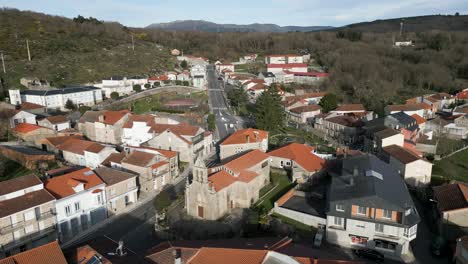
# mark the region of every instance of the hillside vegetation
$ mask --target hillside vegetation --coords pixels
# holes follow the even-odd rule
[[[154,43],[150,41],[145,34],[134,34],[135,46],[135,52],[133,52],[131,42],[131,30],[117,23],[104,23],[94,19],[77,19],[73,20],[61,17],[44,15],[39,13],[19,11],[14,9],[0,9],[0,50],[4,52],[7,74],[0,73],[6,87],[12,87],[17,86],[20,78],[25,76],[42,78],[50,80],[54,86],[59,86],[89,82],[113,75],[141,75],[173,66],[166,51],[160,51]],[[31,53],[31,61],[28,61],[26,42],[28,39]]]
[[[419,30],[413,33],[406,29],[403,36],[399,36],[399,19],[377,22],[392,25],[382,33],[344,28],[334,31],[273,33],[259,32],[226,32],[222,33],[179,31],[165,31],[160,29],[128,28],[116,23],[103,23],[95,19],[71,19],[15,10],[1,10],[0,15],[0,50],[5,51],[8,73],[5,78],[10,86],[16,84],[21,76],[35,76],[51,80],[56,86],[97,80],[110,75],[143,74],[174,67],[174,60],[168,56],[169,49],[176,48],[187,54],[205,56],[212,60],[237,61],[240,55],[251,53],[262,55],[282,53],[311,53],[314,63],[330,73],[330,79],[316,89],[334,91],[342,102],[360,102],[370,109],[380,113],[386,104],[403,102],[406,98],[436,91],[454,92],[468,86],[468,27],[462,27],[467,16],[433,16],[414,18],[423,24],[432,25],[440,23],[439,19],[444,20],[445,30]],[[417,43],[414,47],[394,48],[393,39],[412,40]],[[26,49],[26,39],[30,40],[32,61],[28,63]],[[135,39],[135,55],[131,48],[131,33]],[[164,47],[160,52],[156,43]]]

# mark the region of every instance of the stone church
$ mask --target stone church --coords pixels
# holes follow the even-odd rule
[[[208,169],[203,160],[197,159],[193,168],[193,176],[191,184],[187,184],[186,197],[186,206],[188,214],[195,217],[208,220],[216,220],[228,213],[235,208],[248,208],[259,199],[259,190],[270,182],[270,157],[262,151],[256,149],[247,152]]]

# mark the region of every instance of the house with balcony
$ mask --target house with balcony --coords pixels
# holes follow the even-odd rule
[[[326,238],[327,242],[350,248],[369,248],[377,250],[391,258],[398,258],[409,252],[410,242],[416,238],[417,228],[420,218],[406,186],[396,169],[370,154],[350,157],[340,161],[341,165],[337,166],[337,171],[331,172],[332,178],[328,198]]]
[[[106,197],[107,203],[107,209],[108,217],[110,217],[124,212],[127,207],[137,202],[137,193],[138,189],[137,182],[137,174],[132,173],[110,168],[106,167],[100,167],[94,170],[94,171],[101,179],[106,185],[105,190]]]
[[[265,153],[268,149],[268,132],[258,129],[248,128],[246,129],[238,130],[236,131],[221,142],[219,146],[220,148],[220,159],[222,160],[238,154],[249,150],[258,149]]]
[[[105,183],[89,167],[58,176],[48,179],[44,181],[44,188],[56,198],[55,207],[57,226],[60,242],[66,242],[81,232],[102,221],[107,218],[107,207],[105,187]]]
[[[0,258],[8,257],[23,251],[54,241],[57,237],[55,226],[55,197],[50,194],[44,187],[42,181],[36,176],[30,175],[16,178],[0,182]]]

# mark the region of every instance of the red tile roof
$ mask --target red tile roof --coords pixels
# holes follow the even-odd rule
[[[37,185],[42,184],[41,180],[35,175],[26,175],[28,176],[23,176],[3,181],[0,182],[0,195],[4,195],[9,193],[14,192],[30,187]]]
[[[146,152],[140,151],[133,151],[133,152],[129,154],[124,158],[122,159],[122,163],[126,163],[137,166],[141,167],[145,167],[149,165],[157,160],[157,156],[154,154]]]
[[[50,130],[50,129],[40,126],[32,124],[26,123],[21,123],[17,125],[16,125],[14,129],[13,127],[13,131],[17,133],[21,133],[23,134],[28,133],[34,131],[38,129],[46,129]]]
[[[336,109],[331,112],[348,111],[346,112],[351,111],[351,112],[354,111],[358,112],[361,111],[366,111],[366,110],[362,104],[343,104]]]
[[[48,120],[51,124],[57,124],[69,122],[68,121],[66,117],[67,116],[61,115],[56,115],[54,116],[49,116],[44,119]]]
[[[148,78],[148,81],[165,81],[169,80],[169,77],[166,75],[162,75],[158,76],[153,76]]]
[[[301,55],[291,54],[275,54],[271,55],[267,55],[266,57],[302,57]]]
[[[131,112],[127,110],[122,110],[120,111],[106,111],[102,114],[104,118],[104,122],[102,123],[113,125],[123,118],[125,116]]]
[[[418,114],[414,114],[410,116],[412,117],[417,121],[415,122],[419,125],[422,124],[426,122],[426,119],[425,119],[419,115]]]
[[[294,196],[295,190],[293,187],[292,189],[291,189],[278,199],[276,202],[278,205],[279,206],[281,206],[286,202],[292,197]]]
[[[5,200],[0,201],[0,218],[1,218],[29,209],[33,208],[46,203],[54,201],[55,199],[51,194],[44,189],[39,189],[41,190],[29,192],[20,196],[13,198]]]
[[[437,206],[440,211],[448,211],[460,209],[464,209],[468,208],[468,183],[457,182],[457,183],[442,185],[433,187],[434,197],[437,201]]]
[[[246,129],[238,130],[226,138],[221,144],[222,145],[241,144],[260,142],[263,140],[268,138],[268,132],[266,131],[260,130],[258,129],[248,128]]]
[[[319,171],[323,169],[325,164],[325,160],[319,157],[313,153],[314,149],[313,147],[303,144],[296,143],[292,143],[274,150],[267,153],[268,155],[292,160],[306,170],[312,172]]]
[[[0,260],[0,264],[32,264],[30,263],[39,264],[68,264],[57,241],[54,241],[47,244],[22,252],[10,257]]]
[[[246,170],[263,161],[269,159],[269,156],[261,151],[257,149],[254,149],[239,157],[225,164],[224,167],[225,167],[235,172],[241,173],[239,172]]]
[[[57,146],[56,147],[61,150],[81,155],[84,155],[84,152],[87,151],[95,153],[99,153],[103,148],[104,150],[104,146],[92,141],[78,139],[76,138],[72,138],[68,140],[67,140],[63,143]]]
[[[20,110],[32,110],[42,108],[43,108],[45,107],[41,105],[28,102],[24,102],[20,104]]]
[[[466,89],[456,94],[456,96],[458,99],[467,100],[468,100],[468,89]]]
[[[408,164],[417,160],[421,159],[420,157],[411,151],[407,149],[397,145],[391,145],[383,148],[384,151],[391,156],[404,164]]]
[[[76,183],[80,183],[84,184],[84,189],[87,190],[104,183],[90,168],[85,168],[64,175],[51,178],[44,181],[44,185],[47,190],[58,199],[64,198],[75,194],[75,191],[73,189]]]
[[[227,264],[259,264],[263,263],[264,258],[268,252],[267,250],[261,250],[239,249],[215,248],[201,248],[188,262],[187,264],[216,264],[220,263]]]
[[[256,84],[248,89],[249,90],[253,91],[258,90],[264,90],[268,88],[269,87],[264,84],[259,83],[257,84]]]
[[[429,105],[425,103],[416,103],[418,104],[414,104],[396,105],[389,105],[388,104],[387,109],[392,112],[403,111],[415,111],[424,109],[429,110],[433,108]]]
[[[296,68],[300,67],[303,68],[307,68],[307,64],[303,63],[290,63],[288,64],[267,64],[267,68]]]
[[[300,114],[300,113],[313,112],[320,110],[322,108],[318,105],[311,104],[313,105],[299,106],[301,107],[292,108],[288,111],[295,113]]]

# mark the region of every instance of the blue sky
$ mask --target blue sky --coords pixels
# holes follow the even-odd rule
[[[127,26],[142,27],[152,23],[167,22],[175,20],[200,19],[220,23],[234,23],[238,24],[259,23],[273,23],[284,26],[289,25],[309,26],[324,25],[339,26],[357,22],[370,21],[377,19],[434,14],[453,14],[457,11],[461,14],[468,14],[468,0],[366,0],[362,1],[344,0],[330,0],[326,1],[308,0],[234,0],[230,1],[198,0],[173,0],[169,1],[151,0],[16,0],[0,0],[0,6],[17,8],[21,10],[29,10],[68,17],[74,17],[80,14],[87,17],[92,16],[101,20],[112,21],[117,21]]]

